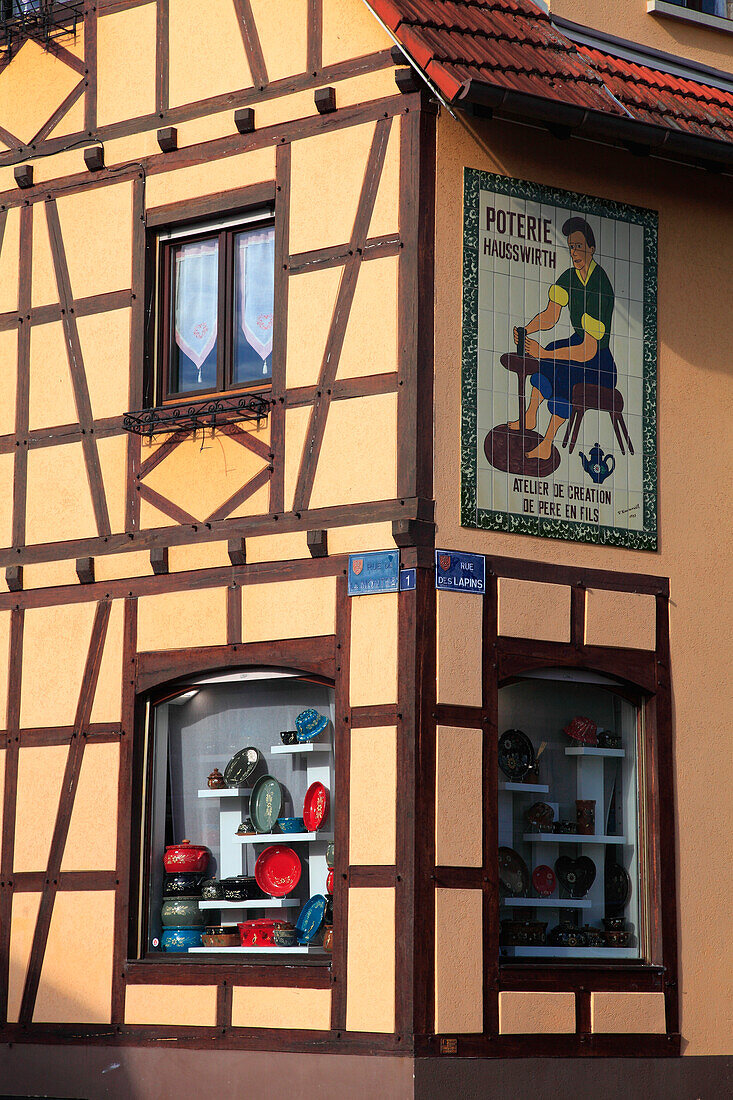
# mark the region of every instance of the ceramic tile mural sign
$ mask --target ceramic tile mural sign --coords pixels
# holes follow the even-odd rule
[[[467,526],[656,550],[656,283],[657,217],[654,212],[467,169],[464,181],[464,251],[462,409],[462,525]]]
[[[461,552],[441,550],[435,550],[435,580],[437,589],[465,592],[481,595],[485,594],[485,559],[483,555]]]
[[[395,551],[378,551],[350,555],[348,570],[348,596],[394,592],[398,591],[399,583],[399,553]]]

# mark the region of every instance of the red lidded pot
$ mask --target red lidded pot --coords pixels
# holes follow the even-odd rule
[[[170,873],[178,871],[203,873],[207,869],[211,853],[206,846],[191,844],[190,840],[184,839],[181,844],[167,846],[163,860],[166,871]]]

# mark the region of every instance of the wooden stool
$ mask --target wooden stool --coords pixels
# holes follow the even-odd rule
[[[623,415],[624,402],[622,394],[616,389],[583,383],[577,383],[572,390],[572,410],[567,426],[562,446],[566,447],[570,439],[569,453],[573,452],[585,411],[594,409],[608,412],[611,418],[614,431],[622,454],[625,455],[624,436],[630,455],[635,453]]]

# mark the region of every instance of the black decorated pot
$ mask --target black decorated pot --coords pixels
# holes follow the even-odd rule
[[[237,876],[221,880],[220,885],[223,891],[223,895],[226,900],[234,901],[251,900],[261,898],[262,894],[258,886],[254,877],[246,876]]]
[[[176,872],[164,875],[163,898],[188,897],[196,897],[201,896],[201,885],[203,878],[203,874],[192,872]]]
[[[548,933],[547,940],[548,944],[558,947],[584,947],[588,946],[588,942],[586,934],[570,922],[564,921],[560,923]]]

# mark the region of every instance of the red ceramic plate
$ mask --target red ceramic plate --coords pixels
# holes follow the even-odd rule
[[[304,802],[303,817],[306,831],[313,832],[319,829],[327,817],[329,808],[329,792],[321,782],[314,782],[307,790]]]
[[[326,883],[326,894],[333,894],[334,871],[331,867],[328,872]]]
[[[283,897],[290,893],[298,883],[301,875],[301,865],[299,857],[293,849],[288,847],[276,845],[265,849],[258,857],[255,866],[255,878],[258,886],[267,894],[273,897]]]
[[[532,884],[540,897],[549,897],[555,889],[557,884],[557,879],[553,869],[546,865],[539,865],[532,871]]]

